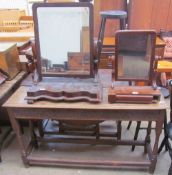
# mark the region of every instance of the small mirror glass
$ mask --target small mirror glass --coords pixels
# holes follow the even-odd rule
[[[34,4],[33,10],[33,14],[35,22],[36,49],[38,62],[38,71],[41,76],[82,76],[91,77],[93,74],[92,53],[91,49],[92,43],[92,24],[91,20],[92,10],[92,5],[88,3],[43,3]]]

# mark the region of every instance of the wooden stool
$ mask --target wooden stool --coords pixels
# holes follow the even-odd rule
[[[127,17],[127,12],[119,10],[114,10],[110,11],[104,11],[100,12],[101,18],[100,30],[99,32],[97,46],[97,56],[99,61],[103,45],[104,34],[105,30],[106,22],[107,19],[119,19],[120,21],[120,30],[126,29],[125,28],[125,24],[126,26],[125,20]]]

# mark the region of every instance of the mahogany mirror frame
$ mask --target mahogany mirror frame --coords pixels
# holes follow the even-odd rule
[[[42,79],[42,77],[73,77],[86,78],[90,78],[94,77],[94,69],[93,50],[93,6],[91,3],[87,3],[65,2],[61,2],[57,3],[37,3],[33,4],[33,8],[32,6],[33,12],[34,28],[35,36],[35,40],[36,58],[36,66],[38,74],[39,77],[38,78],[40,82]],[[89,46],[90,53],[89,51],[90,59],[90,74],[68,74],[46,74],[42,75],[41,66],[41,60],[40,41],[39,34],[38,17],[37,10],[38,8],[42,8],[46,7],[67,7],[65,8],[72,7],[87,7],[89,10],[89,38],[90,48]]]
[[[115,70],[115,81],[140,81],[149,82],[147,83],[151,84],[155,77],[155,75],[154,68],[156,67],[155,54],[155,50],[156,36],[156,32],[153,30],[118,30],[120,31],[116,31],[115,36],[115,61],[113,66]],[[118,65],[119,61],[119,47],[118,42],[119,44],[119,39],[120,35],[122,35],[135,34],[133,33],[140,34],[138,33],[143,34],[150,35],[151,37],[151,47],[150,64],[148,78],[133,78],[135,77],[127,78],[120,78],[119,75]]]

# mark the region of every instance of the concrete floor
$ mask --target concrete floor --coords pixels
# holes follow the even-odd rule
[[[11,133],[4,143],[2,151],[2,163],[0,163],[0,175],[57,175],[55,174],[62,175],[106,175],[123,175],[121,174],[133,175],[137,174],[142,175],[146,175],[150,173],[143,170],[140,171],[120,169],[116,170],[117,169],[93,169],[75,168],[53,167],[36,167],[34,166],[27,168],[23,165],[20,155],[19,147],[14,133]],[[143,147],[136,147],[135,151],[131,152],[131,146],[114,146],[116,147],[108,146],[99,146],[95,147],[94,145],[84,145],[79,147],[79,148],[75,145],[71,145],[65,146],[62,144],[56,145],[50,144],[51,148],[49,150],[49,154],[61,156],[63,155],[67,156],[72,159],[93,158],[97,157],[97,159],[103,159],[107,157],[110,158],[117,157],[121,159],[130,159],[130,156],[134,157],[134,159],[138,157],[141,159],[144,158],[143,151]],[[168,175],[168,169],[170,165],[170,159],[168,153],[163,150],[159,155],[156,167],[154,174],[157,175]],[[136,123],[134,121],[129,131],[126,128],[128,123],[123,121],[122,128],[122,138],[132,138],[135,131],[135,127]],[[141,130],[139,134],[139,138],[144,138],[145,134],[145,130]],[[154,130],[152,130],[151,137],[154,140]],[[44,149],[44,144],[41,151],[42,151],[46,154],[48,153]],[[166,99],[167,102],[169,106],[169,99]],[[146,127],[146,123],[142,123],[142,127],[144,124]],[[27,132],[28,128],[25,128],[25,132]],[[163,134],[161,134],[161,139],[163,138]],[[169,116],[169,108],[168,110],[168,118]]]

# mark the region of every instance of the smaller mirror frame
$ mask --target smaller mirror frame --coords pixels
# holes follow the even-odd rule
[[[42,77],[56,77],[54,76],[61,77],[74,77],[87,78],[92,77],[94,76],[94,72],[93,67],[94,69],[93,56],[93,5],[90,3],[82,3],[71,2],[67,3],[35,3],[33,6],[33,15],[34,23],[35,41],[36,61],[37,61],[36,65],[39,78],[39,81],[43,80],[42,79]],[[41,8],[47,8],[49,7],[65,8],[76,7],[87,7],[89,10],[89,14],[88,18],[89,22],[89,40],[90,48],[89,46],[90,53],[89,51],[90,59],[90,68],[88,72],[88,74],[67,74],[59,73],[61,74],[55,73],[42,74],[41,59],[41,50],[39,33],[38,16],[38,9]]]
[[[115,37],[115,65],[112,66],[115,68],[115,80],[118,81],[145,81],[151,84],[155,77],[154,72],[154,67],[157,65],[153,62],[155,61],[155,48],[156,36],[156,32],[153,30],[120,30],[116,32]],[[119,37],[121,37],[125,38],[125,36],[129,36],[129,35],[133,37],[136,35],[138,35],[142,37],[145,36],[150,36],[151,42],[151,47],[148,49],[151,49],[151,54],[148,56],[150,56],[149,65],[149,69],[148,76],[147,78],[127,77],[121,78],[119,74],[119,69],[120,65],[118,65],[120,60],[120,51],[119,46],[120,40],[119,42]],[[125,40],[124,38],[125,42],[125,48],[128,43],[126,42],[130,40]],[[130,45],[132,49],[133,47],[133,45],[130,42],[129,47]],[[132,39],[136,40],[135,38]],[[138,47],[136,46],[134,46],[134,47]],[[135,72],[136,74],[138,73],[136,72]],[[141,40],[140,42],[142,42]]]

